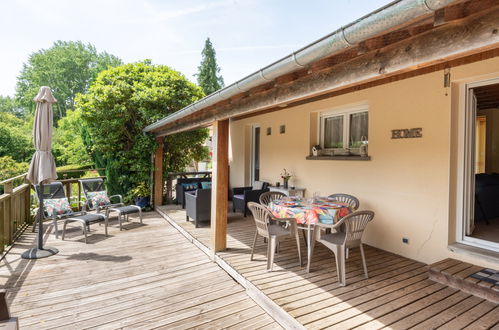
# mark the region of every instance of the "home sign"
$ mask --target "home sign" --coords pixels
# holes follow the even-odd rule
[[[391,138],[394,139],[416,138],[421,138],[423,137],[422,132],[422,128],[411,128],[409,129],[399,129],[391,130],[392,134]]]

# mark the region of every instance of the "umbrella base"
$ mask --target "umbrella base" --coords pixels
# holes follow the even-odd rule
[[[44,247],[43,249],[33,248],[24,252],[22,255],[23,260],[24,259],[39,259],[51,256],[56,254],[60,251],[58,249],[51,247]]]

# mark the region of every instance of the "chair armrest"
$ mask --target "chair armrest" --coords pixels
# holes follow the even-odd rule
[[[233,195],[241,195],[245,193],[245,191],[252,190],[252,187],[236,187],[238,188],[233,188]]]
[[[196,195],[188,193],[185,193],[184,197],[185,199],[186,205],[189,201],[189,203],[196,203],[197,197]]]
[[[114,197],[118,197],[119,199],[119,204],[122,204],[123,202],[123,200],[122,195],[116,194],[118,195],[113,195],[109,197],[110,202]]]

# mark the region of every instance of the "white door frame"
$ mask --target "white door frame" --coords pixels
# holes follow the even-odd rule
[[[262,135],[261,129],[259,124],[256,124],[251,126],[251,133],[250,154],[250,183],[251,185],[256,181],[254,176],[255,170],[255,136],[256,138],[255,130],[256,128],[260,128],[260,134],[259,132],[260,142],[260,149],[261,147],[261,133]]]
[[[499,252],[499,243],[489,241],[467,236],[468,227],[474,216],[474,204],[475,178],[474,174],[475,158],[475,142],[476,100],[472,89],[477,87],[499,83],[499,77],[465,82],[459,86],[459,123],[458,128],[459,132],[458,149],[458,180],[457,191],[456,230],[456,240],[461,243]]]

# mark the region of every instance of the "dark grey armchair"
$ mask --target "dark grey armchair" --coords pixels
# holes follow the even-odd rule
[[[244,214],[244,217],[246,217],[248,212],[248,202],[252,202],[259,203],[259,199],[261,194],[269,191],[269,183],[261,181],[255,181],[254,186],[234,188],[232,190],[233,212],[240,211]]]
[[[189,221],[189,218],[193,219],[197,229],[200,221],[210,221],[211,217],[211,189],[197,189],[196,191],[190,192],[186,192],[185,194],[186,216],[186,220]]]
[[[191,193],[198,189],[203,189],[203,183],[211,183],[211,178],[179,178],[175,187],[176,193],[176,205],[181,204],[183,209],[185,206],[185,193]]]

